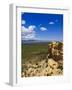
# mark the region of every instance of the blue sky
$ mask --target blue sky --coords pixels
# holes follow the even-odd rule
[[[46,40],[55,41],[63,41],[63,15],[61,14],[50,14],[36,13],[24,13],[26,12],[23,13],[22,11],[21,16],[21,23],[22,37],[21,35],[23,41],[24,40],[34,40],[32,39],[39,40],[45,40],[48,41]]]

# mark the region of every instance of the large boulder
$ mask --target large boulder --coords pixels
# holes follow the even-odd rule
[[[52,58],[57,61],[62,59],[63,61],[63,43],[61,42],[51,42],[48,46],[48,52],[49,58]]]

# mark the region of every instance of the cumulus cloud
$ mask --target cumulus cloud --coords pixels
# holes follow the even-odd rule
[[[48,23],[50,24],[56,24],[52,21],[50,22]]]
[[[22,40],[29,39],[34,39],[36,34],[35,30],[36,26],[32,25],[31,25],[27,28],[24,26],[22,26]]]
[[[42,31],[46,31],[48,29],[44,27],[40,27],[41,32]]]
[[[28,33],[30,34],[26,34],[22,36],[22,40],[26,40],[35,39],[35,33]]]
[[[35,25],[31,25],[27,28],[32,31],[37,27]]]
[[[21,24],[22,23],[23,26],[26,22],[25,20],[22,20]]]

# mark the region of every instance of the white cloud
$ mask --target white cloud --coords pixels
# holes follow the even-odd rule
[[[44,27],[40,27],[41,32],[42,31],[46,31],[48,29]]]
[[[22,26],[22,40],[29,39],[34,39],[36,34],[35,30],[36,26],[32,25],[31,25],[27,28],[24,26]]]
[[[24,39],[34,39],[35,37],[35,33],[30,33],[32,34],[28,34],[24,36]]]
[[[21,23],[24,25],[26,23],[25,19],[24,21],[23,19]]]
[[[37,27],[35,25],[31,25],[27,28],[32,31]]]
[[[52,21],[50,22],[48,23],[50,24],[56,24]]]

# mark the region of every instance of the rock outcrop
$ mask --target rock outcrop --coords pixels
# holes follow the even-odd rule
[[[48,45],[48,50],[49,58],[52,58],[57,61],[62,59],[63,61],[63,43],[59,42],[53,42]]]

